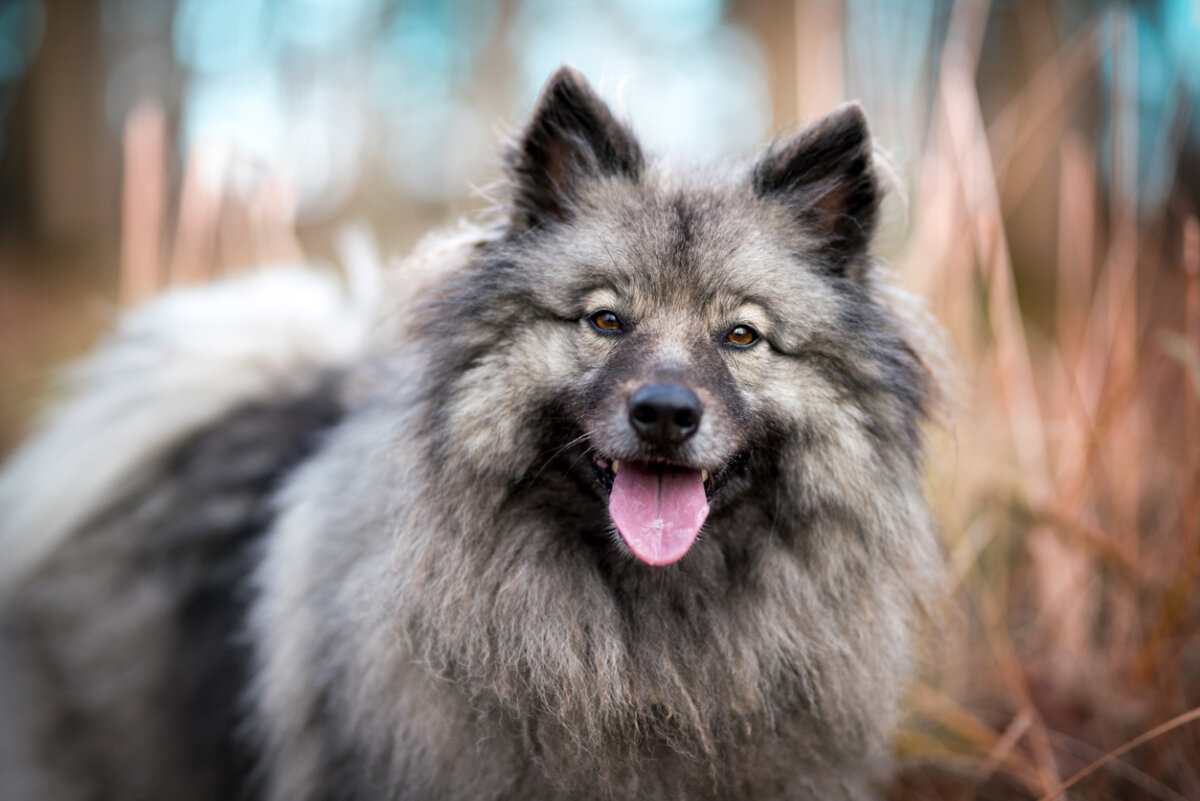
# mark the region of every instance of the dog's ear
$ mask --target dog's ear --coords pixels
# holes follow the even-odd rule
[[[539,97],[531,120],[517,145],[509,154],[508,169],[514,188],[514,223],[519,229],[569,219],[580,188],[588,181],[607,176],[617,176],[636,181],[642,168],[643,157],[636,139],[592,90],[583,75],[565,64],[552,75]]]
[[[827,257],[831,268],[841,272],[851,259],[865,250],[875,227],[880,199],[878,183],[872,164],[870,137],[865,113],[857,102],[842,105],[792,138],[775,144],[756,163],[753,173],[754,188],[760,196],[785,202],[806,230],[817,237],[819,250]]]

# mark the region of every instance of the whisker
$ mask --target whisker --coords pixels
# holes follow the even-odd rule
[[[584,458],[595,449],[589,448],[584,450],[571,464],[568,469],[573,469],[577,465],[580,460]]]
[[[564,444],[554,449],[554,450],[535,474],[533,478],[536,481],[556,458],[569,449],[581,443],[589,440],[591,435],[587,433],[583,433]],[[571,465],[572,469],[578,463],[578,459],[594,450],[589,446]]]

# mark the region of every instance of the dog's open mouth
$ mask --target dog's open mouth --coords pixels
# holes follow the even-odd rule
[[[664,462],[624,461],[609,461],[597,455],[592,456],[601,481],[609,490],[609,513],[623,540],[636,557],[651,565],[668,565],[682,558],[693,545],[709,512],[708,498],[719,488],[719,476],[710,476],[707,470],[693,469]]]

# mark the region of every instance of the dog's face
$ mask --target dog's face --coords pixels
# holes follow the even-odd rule
[[[802,237],[789,219],[769,226],[773,201],[757,198],[748,178],[735,195],[715,193],[694,178],[692,186],[671,183],[669,176],[643,174],[639,183],[599,188],[611,196],[586,213],[581,210],[573,223],[538,231],[537,258],[545,254],[539,273],[553,261],[562,277],[532,288],[532,294],[560,320],[571,323],[557,334],[569,340],[563,365],[569,412],[586,438],[584,464],[590,468],[624,542],[640,560],[664,565],[686,554],[712,506],[730,502],[748,462],[748,450],[763,443],[795,416],[784,405],[805,382],[795,380],[791,354],[821,331],[835,328],[838,299],[829,282],[796,266],[792,249]]]
[[[825,368],[847,338],[864,301],[867,265],[863,257],[875,220],[878,200],[864,116],[857,106],[845,106],[791,140],[777,144],[748,169],[733,173],[665,171],[645,159],[637,142],[575,73],[565,68],[552,78],[509,162],[515,197],[509,227],[488,263],[495,280],[472,279],[482,285],[519,287],[519,297],[490,298],[471,315],[503,325],[478,338],[505,366],[483,360],[491,391],[460,419],[477,412],[492,423],[489,432],[504,431],[505,418],[531,418],[530,409],[557,408],[567,417],[559,460],[600,495],[624,543],[636,557],[652,565],[668,564],[688,553],[709,513],[755,490],[746,477],[752,454],[771,450],[815,415],[850,415],[835,399],[845,390]],[[497,397],[522,399],[506,412]],[[504,382],[508,390],[498,394],[492,380]]]

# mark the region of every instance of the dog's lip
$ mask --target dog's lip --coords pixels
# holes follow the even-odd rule
[[[646,465],[660,465],[670,468],[681,470],[697,470],[701,472],[703,482],[707,497],[711,498],[721,487],[726,471],[731,463],[727,463],[714,470],[708,468],[695,466],[679,461],[666,458],[636,459],[624,459],[608,457],[593,451],[592,458],[593,464],[598,468],[602,482],[607,489],[611,492],[613,479],[618,471],[622,462],[628,462]]]

